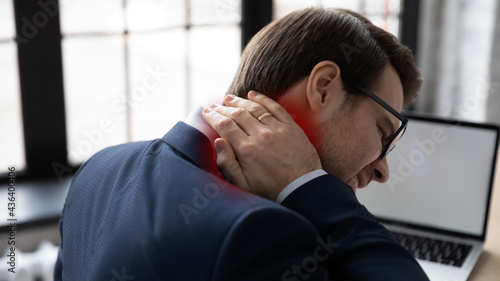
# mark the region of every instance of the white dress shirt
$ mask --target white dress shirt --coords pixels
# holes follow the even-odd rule
[[[319,169],[314,171],[313,171],[306,174],[298,178],[285,187],[276,198],[276,202],[280,204],[284,201],[284,199],[299,187],[308,182],[320,176],[328,174],[323,169]]]

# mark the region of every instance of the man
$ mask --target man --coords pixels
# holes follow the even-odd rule
[[[227,106],[214,105],[203,111],[204,122],[199,112],[192,114],[186,123],[180,122],[161,139],[107,148],[93,156],[76,174],[68,196],[60,225],[62,241],[55,272],[55,280],[386,280],[428,280],[418,264],[356,199],[353,189],[367,185],[371,179],[385,181],[389,177],[385,156],[399,137],[405,122],[398,112],[412,99],[420,83],[418,71],[408,50],[385,32],[376,28],[359,15],[348,11],[311,8],[293,13],[267,26],[249,43],[234,81],[224,101]],[[222,136],[215,141],[218,163],[225,176],[239,187],[227,183],[219,172],[212,143],[218,136],[208,123]],[[270,97],[251,91],[247,100],[242,98],[252,88]]]

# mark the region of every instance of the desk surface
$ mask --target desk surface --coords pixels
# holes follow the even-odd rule
[[[468,280],[471,281],[489,281],[500,280],[500,166],[500,158],[497,158],[497,164],[496,175],[490,208],[490,214],[487,231],[486,240],[482,254],[479,259]]]

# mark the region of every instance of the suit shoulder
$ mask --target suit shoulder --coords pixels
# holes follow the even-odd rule
[[[161,150],[161,145],[165,143],[160,139],[156,139],[152,140],[134,142],[130,142],[107,147],[97,152],[91,159],[96,158],[106,158],[112,156],[124,157],[139,156],[146,154],[157,153]]]
[[[146,154],[157,153],[161,150],[161,145],[164,144],[161,139],[156,139],[154,140],[125,143],[107,147],[97,152],[91,157],[80,167],[79,172],[88,166],[91,166],[95,169],[102,170],[108,167],[112,167],[115,169],[123,165],[134,163]]]
[[[226,233],[226,242],[235,238],[240,239],[243,237],[252,237],[252,240],[261,242],[265,240],[272,241],[271,237],[280,237],[286,241],[286,236],[299,236],[313,238],[319,235],[314,225],[306,218],[300,214],[292,210],[270,201],[261,198],[264,202],[258,202],[258,204],[247,208],[237,216],[231,224]]]
[[[212,280],[282,280],[294,264],[299,264],[313,252],[320,236],[311,222],[299,214],[282,206],[273,203],[258,206],[249,209],[238,216],[228,230],[219,248],[219,252],[215,261]],[[324,268],[318,270],[317,275],[325,275]],[[247,265],[254,265],[251,270]],[[260,268],[256,272],[255,268]]]

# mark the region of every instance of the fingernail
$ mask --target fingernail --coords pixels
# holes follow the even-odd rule
[[[227,101],[231,101],[236,97],[234,95],[230,94],[226,96],[225,99]]]
[[[218,153],[222,152],[223,148],[223,145],[219,142],[215,142],[214,145],[216,152],[217,153]]]
[[[216,104],[212,104],[211,106],[210,104],[210,108],[216,108],[218,106]]]
[[[252,97],[256,97],[258,94],[256,91],[252,90],[248,93],[248,96]]]
[[[206,108],[201,112],[206,113],[208,113],[212,111],[208,108]]]

